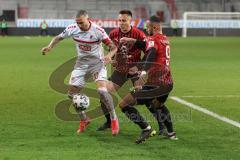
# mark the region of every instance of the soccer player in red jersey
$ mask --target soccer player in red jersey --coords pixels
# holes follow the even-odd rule
[[[113,73],[109,79],[110,80],[108,84],[108,90],[113,93],[123,86],[126,81],[131,80],[133,85],[135,85],[135,83],[138,78],[138,77],[133,77],[132,72],[134,73],[135,67],[137,63],[141,62],[141,51],[144,51],[145,49],[138,48],[138,47],[132,44],[122,43],[120,43],[120,39],[123,37],[127,37],[136,39],[140,41],[144,40],[146,37],[144,33],[140,30],[136,28],[131,26],[132,13],[128,10],[123,10],[119,12],[118,20],[119,22],[119,28],[114,29],[110,32],[109,36],[110,38],[115,44],[118,48],[118,51],[115,58],[115,67],[116,67]],[[102,102],[101,105],[107,121],[101,126],[96,130],[101,131],[111,127],[110,121],[111,123],[110,115],[106,109],[106,108]],[[157,118],[157,113],[153,106],[152,108],[152,103],[150,100],[149,103],[145,103],[145,104],[148,109],[154,116],[157,119],[159,127],[159,132],[163,132],[164,126],[162,122]],[[143,128],[147,126],[142,126],[142,128]]]
[[[132,70],[134,70],[134,66],[136,66],[136,62],[137,63],[141,61],[141,52],[142,50],[136,46],[132,44],[122,43],[120,43],[120,39],[123,37],[127,37],[136,39],[141,41],[145,39],[146,37],[144,33],[140,30],[132,26],[131,25],[132,14],[131,11],[127,10],[121,10],[119,13],[118,19],[119,23],[119,28],[114,29],[110,32],[109,36],[110,38],[118,48],[118,51],[115,57],[115,69],[113,73],[109,79],[108,85],[108,91],[113,93],[123,86],[126,81],[131,80],[133,85],[135,85],[135,81],[139,78],[132,75],[131,74]],[[102,102],[101,106],[105,114],[106,119],[107,121],[101,126],[96,130],[101,131],[111,127],[111,123],[110,114],[108,113],[107,112],[106,108]],[[157,118],[156,112],[154,108],[151,107],[151,103],[150,103],[145,105],[148,107],[148,108],[154,115]],[[162,122],[159,121],[159,128],[163,128]],[[145,127],[147,126],[142,126]]]
[[[129,80],[131,75],[129,73],[128,75],[130,68],[137,64],[134,63],[137,62],[141,61],[141,49],[138,48],[133,45],[124,44],[120,43],[120,39],[123,37],[128,37],[133,38],[139,40],[144,40],[146,37],[144,33],[140,30],[132,26],[131,25],[132,14],[131,11],[127,10],[121,10],[119,13],[118,19],[119,23],[119,28],[114,29],[110,32],[109,37],[117,47],[119,49],[118,50],[115,56],[114,61],[115,70],[114,71],[110,77],[107,85],[108,91],[112,93],[116,91],[123,86],[125,82]],[[105,115],[107,121],[101,126],[96,130],[101,131],[111,127],[111,120],[110,115],[106,109],[104,103],[100,103]],[[135,79],[131,79],[133,85],[136,80],[137,79]]]
[[[132,38],[139,40],[144,40],[146,37],[144,33],[140,30],[135,27],[131,26],[132,13],[128,10],[123,10],[119,12],[118,22],[119,20],[119,28],[114,29],[110,32],[109,36],[110,38],[118,48],[118,51],[115,58],[116,63],[115,65],[116,69],[113,74],[118,74],[123,78],[123,74],[124,76],[129,73],[129,68],[133,67],[135,62],[139,62],[141,59],[141,49],[140,49],[133,45],[129,44],[120,43],[120,39],[123,37],[127,37]],[[120,79],[122,80],[116,82],[118,86],[116,87],[122,86],[126,79]]]
[[[139,78],[136,82],[136,90],[126,95],[120,103],[120,107],[125,114],[128,115],[134,114],[131,109],[133,104],[145,104],[152,100],[154,108],[157,110],[158,119],[162,121],[166,127],[168,132],[168,137],[175,140],[177,139],[176,134],[173,130],[173,126],[170,113],[168,109],[164,103],[167,99],[169,94],[173,87],[173,82],[170,69],[170,49],[169,42],[166,36],[162,32],[159,18],[155,16],[151,16],[149,22],[147,25],[147,31],[149,35],[144,42],[142,41],[130,38],[123,37],[120,42],[131,44],[133,44],[137,47],[145,50],[145,54],[144,61],[143,65],[139,66],[139,71],[138,72]],[[151,136],[151,132],[146,130],[142,130],[140,137],[136,141],[136,143],[140,143],[146,139]],[[127,116],[134,122],[140,119],[139,115],[132,118],[133,117]],[[140,121],[140,123],[145,123],[144,121]]]

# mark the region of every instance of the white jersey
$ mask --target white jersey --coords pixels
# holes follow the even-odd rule
[[[104,54],[101,42],[105,44],[109,44],[110,43],[110,39],[106,33],[104,29],[103,29],[97,25],[91,22],[90,21],[90,26],[88,30],[86,31],[81,30],[77,24],[77,23],[72,24],[67,27],[60,35],[62,38],[69,38],[71,37],[76,43],[76,47],[78,56],[75,67],[76,68],[82,65],[88,65],[95,64],[101,62]]]

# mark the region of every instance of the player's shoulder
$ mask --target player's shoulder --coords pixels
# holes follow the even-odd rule
[[[151,36],[151,37],[159,39],[168,39],[166,35],[164,34],[157,33],[157,34]]]
[[[167,36],[163,34],[158,34],[156,37],[156,39],[159,39],[162,44],[169,45],[170,43]]]
[[[144,39],[147,41],[155,41],[157,39],[153,36],[149,36]]]
[[[140,29],[136,27],[133,26],[132,28],[132,32],[138,34],[140,37],[145,38],[146,36],[144,32]]]
[[[71,34],[72,34],[72,33],[77,31],[79,28],[76,23],[72,23],[74,24],[69,24],[65,29],[63,32],[64,33],[68,32],[66,33]]]
[[[69,24],[66,28],[66,30],[73,30],[78,28],[77,24],[75,23],[71,23],[73,24]]]
[[[109,34],[112,35],[110,34],[118,33],[119,32],[119,28],[115,28],[111,30]]]
[[[118,37],[119,33],[119,28],[115,28],[111,30],[109,34],[110,39],[115,39],[117,35]]]
[[[170,43],[166,35],[162,34],[158,34],[148,37],[152,39],[152,41],[156,41],[157,42],[165,45],[169,45]]]
[[[105,33],[105,30],[103,28],[96,24],[92,22],[91,21],[92,28],[96,31],[100,33]]]

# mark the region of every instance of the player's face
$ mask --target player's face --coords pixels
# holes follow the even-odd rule
[[[121,30],[121,31],[126,32],[130,30],[131,26],[131,17],[129,15],[125,14],[119,14],[118,18],[119,26]]]
[[[87,16],[81,16],[77,18],[76,17],[76,22],[78,25],[82,30],[88,30],[89,26],[89,20]]]
[[[147,22],[147,28],[146,28],[148,35],[152,36],[153,34],[153,24],[151,22]]]

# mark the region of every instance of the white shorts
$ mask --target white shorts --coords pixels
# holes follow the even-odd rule
[[[103,63],[98,63],[100,64],[92,65],[81,65],[81,67],[76,68],[72,71],[71,76],[69,81],[69,85],[80,87],[84,87],[87,80],[91,77],[92,77],[95,82],[98,81],[102,80],[107,81],[107,72],[106,68]]]

